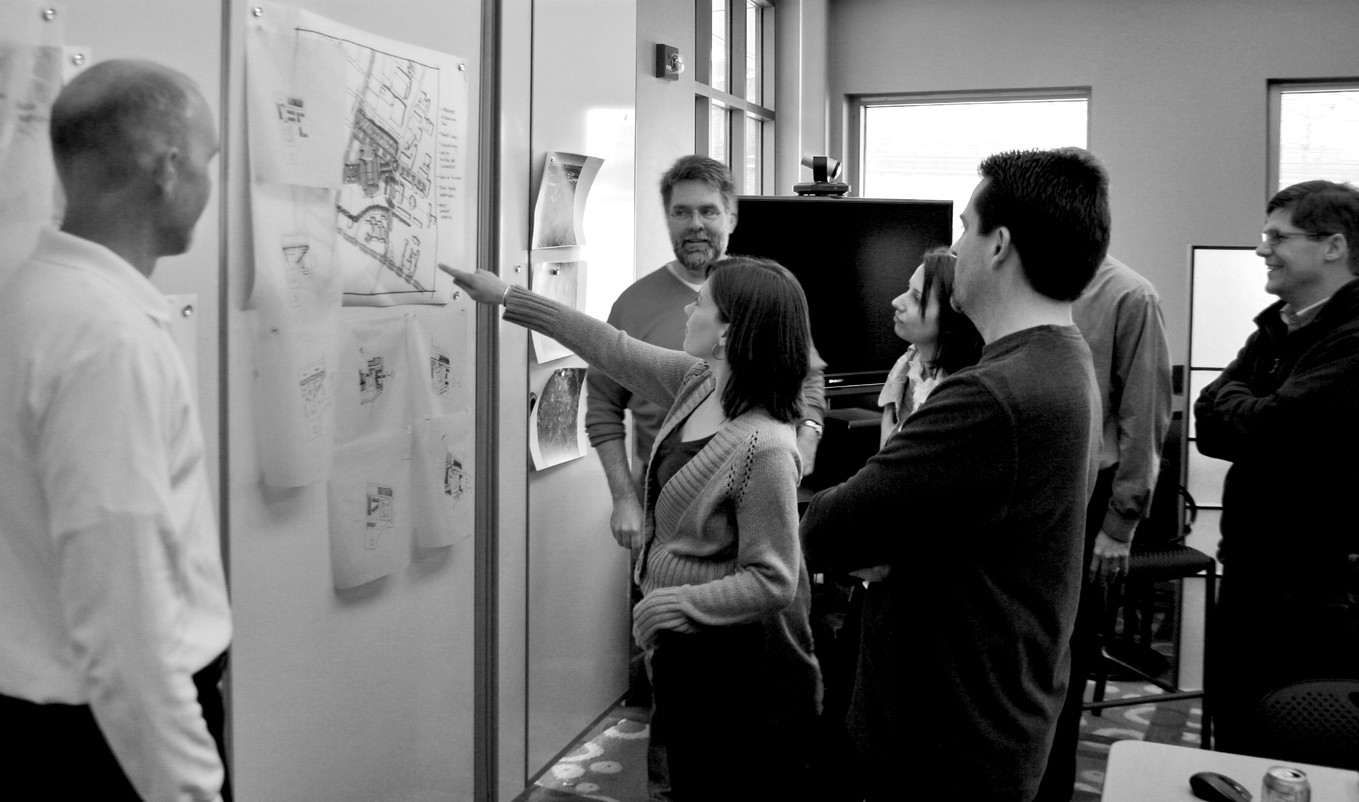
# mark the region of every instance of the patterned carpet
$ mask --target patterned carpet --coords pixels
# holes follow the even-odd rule
[[[1202,715],[1201,700],[1182,700],[1156,704],[1152,698],[1146,703],[1102,710],[1097,717],[1092,711],[1086,711],[1082,718],[1081,735],[1077,751],[1077,776],[1073,802],[1099,802],[1109,750],[1113,743],[1120,740],[1140,740],[1198,748],[1201,743]],[[1161,693],[1155,686],[1134,682],[1116,682],[1111,680],[1106,689],[1106,699],[1125,698]]]
[[[647,802],[645,772],[648,711],[620,706],[611,711],[548,769],[516,802],[579,802],[582,798],[604,802]],[[1199,700],[1184,700],[1157,704],[1151,700],[1142,704],[1104,710],[1098,717],[1090,712],[1084,714],[1077,758],[1077,779],[1072,802],[1099,802],[1109,750],[1114,741],[1132,739],[1195,747],[1200,745],[1201,709]],[[1110,680],[1106,690],[1106,699],[1157,694],[1156,686]]]
[[[539,778],[529,795],[519,798],[525,802],[545,802],[556,799],[578,800],[583,798],[605,802],[646,802],[646,754],[649,714],[647,710],[620,706],[611,711]]]

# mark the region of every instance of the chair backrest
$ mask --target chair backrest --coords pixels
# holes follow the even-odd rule
[[[1197,513],[1196,505],[1181,481],[1183,476],[1183,456],[1185,442],[1182,418],[1178,412],[1170,422],[1164,441],[1160,461],[1160,468],[1147,517],[1137,527],[1134,545],[1145,549],[1184,543]],[[1181,499],[1185,509],[1181,510]]]
[[[1314,679],[1289,684],[1267,694],[1257,706],[1255,724],[1260,737],[1259,751],[1273,758],[1359,770],[1359,679]]]

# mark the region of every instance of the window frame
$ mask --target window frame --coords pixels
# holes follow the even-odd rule
[[[712,86],[712,0],[695,0],[695,48],[694,67],[695,115],[694,119],[695,153],[712,155],[710,130],[714,103],[725,105],[726,163],[730,169],[739,194],[774,194],[775,150],[777,117],[774,102],[776,86],[775,5],[773,0],[752,0],[760,9],[760,60],[761,104],[745,99],[747,45],[751,32],[747,30],[746,17],[747,0],[725,0],[728,30],[726,56],[726,92]],[[745,146],[748,121],[751,116],[761,122],[759,178],[757,187],[746,186],[745,173],[746,163]]]
[[[1087,148],[1092,144],[1093,94],[1091,86],[1061,86],[1063,87],[925,92],[908,92],[849,95],[849,110],[845,160],[844,164],[851,186],[862,187],[864,182],[867,127],[866,116],[870,108],[908,105],[938,105],[968,103],[999,103],[1020,101],[1067,100],[1084,100],[1086,104],[1086,136]]]
[[[1281,170],[1282,96],[1287,92],[1302,91],[1346,90],[1359,91],[1359,76],[1355,77],[1306,80],[1292,79],[1270,79],[1267,83],[1267,152],[1265,199],[1271,198],[1277,191]]]

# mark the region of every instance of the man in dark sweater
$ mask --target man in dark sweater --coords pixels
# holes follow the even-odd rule
[[[1359,528],[1354,519],[1353,496],[1359,480],[1359,314],[1359,191],[1352,185],[1317,180],[1283,188],[1267,203],[1267,219],[1257,253],[1264,261],[1267,291],[1281,299],[1255,317],[1257,328],[1222,375],[1204,388],[1195,404],[1197,447],[1204,455],[1230,461],[1223,491],[1221,558],[1225,575],[1207,646],[1205,687],[1209,692],[1217,749],[1257,755],[1261,749],[1252,716],[1260,697],[1275,687],[1308,678],[1359,677],[1359,574]],[[1269,643],[1287,643],[1286,649],[1272,649]]]
[[[961,217],[965,231],[956,244],[955,303],[974,321],[986,344],[979,363],[949,376],[857,475],[813,498],[801,528],[813,570],[847,570],[890,564],[890,578],[872,586],[864,608],[861,652],[848,722],[870,801],[900,798],[902,787],[925,797],[1028,802],[1037,791],[1066,689],[1071,634],[1079,592],[1086,503],[1098,464],[1101,435],[1100,403],[1088,348],[1072,321],[1071,308],[1106,254],[1110,227],[1106,172],[1087,151],[1070,149],[998,153],[981,162],[981,180]]]

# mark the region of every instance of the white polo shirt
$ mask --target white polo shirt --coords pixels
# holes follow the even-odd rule
[[[104,247],[59,231],[46,231],[35,252],[0,291],[0,601],[0,693],[39,703],[89,704],[116,757],[138,791],[147,799],[214,799],[224,772],[199,708],[192,675],[228,647],[231,628],[219,539],[205,466],[201,427],[186,370],[169,332],[170,308],[164,296],[135,268]]]

